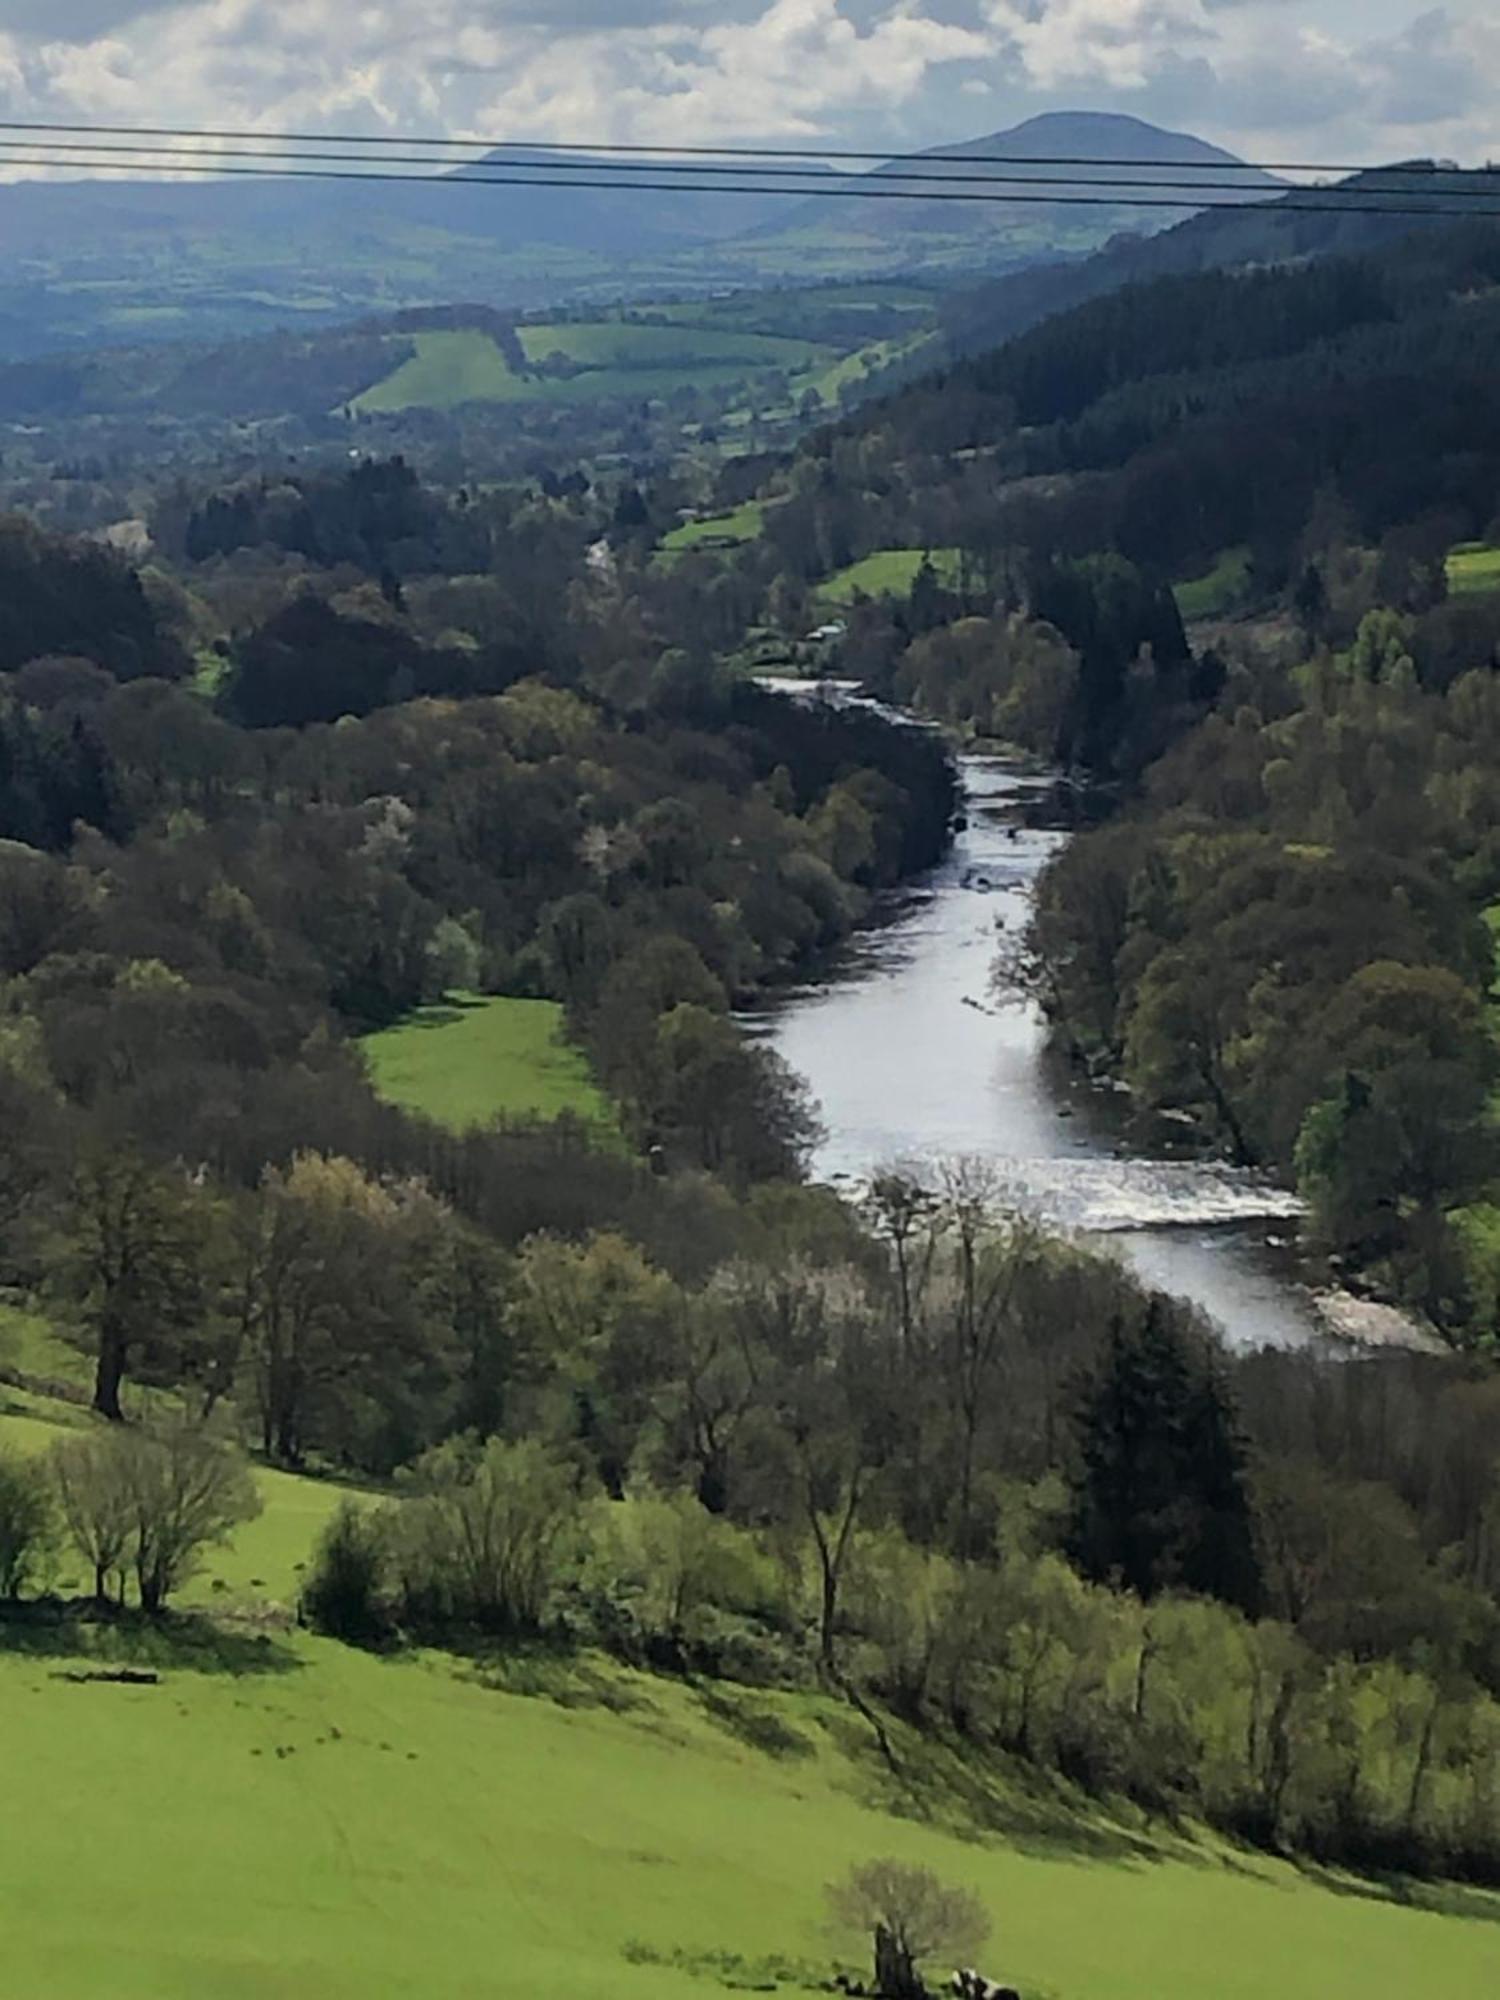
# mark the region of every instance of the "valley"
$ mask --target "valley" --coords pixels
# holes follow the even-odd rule
[[[116,163],[0,183],[0,1761],[0,1957],[19,1990],[82,2000],[169,1996],[850,1994],[1036,2000],[1477,1996],[1500,1979],[1500,216],[1481,170],[1434,158],[1384,166],[1265,163],[1131,114],[1159,95],[964,91],[937,125],[900,76],[970,74],[979,24],[829,3],[746,21],[406,23],[402,72],[473,99],[442,137],[273,136],[376,86],[345,59],[243,133],[61,123],[51,157]],[[602,95],[599,144],[483,143],[482,91],[539,88],[527,53],[557,45],[586,106],[598,47],[652,55]],[[736,52],[704,151],[691,54]],[[163,48],[212,22],[189,0],[150,19]],[[1057,23],[1042,3],[1004,44],[1031,62]],[[770,49],[786,125],[761,142]],[[835,72],[843,111],[802,112]]]

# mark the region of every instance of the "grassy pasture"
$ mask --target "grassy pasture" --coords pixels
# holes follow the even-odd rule
[[[458,994],[362,1041],[375,1089],[388,1100],[460,1131],[500,1117],[550,1119],[569,1111],[592,1125],[614,1127],[613,1111],[591,1076],[585,1057],[564,1039],[562,1009],[552,1002]]]
[[[959,550],[938,548],[928,551],[920,549],[894,549],[877,552],[834,574],[818,586],[818,596],[830,604],[849,605],[857,597],[904,596],[908,594],[925,560],[930,560],[941,582],[951,585],[958,582],[961,559]]]
[[[1459,545],[1451,551],[1447,560],[1447,573],[1450,592],[1455,595],[1486,594],[1500,590],[1500,548],[1482,543]]]
[[[1500,1927],[1484,1898],[1451,1897],[1469,1919],[1321,1887],[1278,1864],[1080,1821],[1016,1798],[1013,1831],[966,1839],[877,1809],[869,1767],[846,1752],[847,1721],[810,1697],[748,1697],[740,1708],[775,1717],[802,1753],[775,1757],[735,1741],[689,1687],[602,1671],[564,1691],[568,1705],[489,1689],[445,1661],[375,1660],[298,1634],[225,1646],[230,1671],[204,1672],[187,1652],[155,1688],[79,1685],[53,1678],[63,1659],[0,1652],[0,1706],[26,1726],[7,1732],[7,1811],[0,1819],[9,1990],[75,2000],[411,2000],[436,1994],[545,2000],[704,2000],[728,1984],[712,1956],[735,1954],[741,1984],[771,1988],[766,1960],[781,1954],[821,1970],[833,1953],[820,1931],[820,1886],[855,1858],[891,1852],[974,1886],[996,1921],[987,1961],[1031,1995],[1076,2000],[1317,2000],[1331,1993],[1394,2000],[1416,1993],[1479,1996],[1500,1979]]]
[[[708,546],[737,546],[759,538],[764,528],[765,504],[751,500],[732,512],[686,523],[663,536],[660,551],[670,557]]]
[[[525,381],[515,376],[491,335],[477,330],[424,331],[412,336],[416,352],[356,400],[354,409],[367,414],[388,414],[419,407],[446,409],[475,401],[518,401],[525,393]]]
[[[517,330],[528,360],[537,365],[558,353],[576,365],[608,375],[644,371],[655,375],[664,371],[690,381],[702,367],[717,371],[729,367],[741,373],[804,368],[831,357],[831,349],[801,338],[712,325],[683,323],[660,325],[623,319],[526,325]]]
[[[601,399],[659,397],[682,385],[722,389],[768,371],[815,375],[839,363],[839,349],[802,338],[710,324],[654,324],[614,319],[523,325],[517,332],[532,372],[517,373],[491,335],[479,329],[426,331],[410,336],[416,351],[355,401],[354,408],[366,414],[390,414],[413,408],[452,409],[471,402],[584,402]],[[559,355],[577,372],[554,375],[538,372]]]
[[[1179,611],[1184,620],[1190,622],[1228,616],[1244,603],[1249,589],[1250,575],[1250,552],[1248,548],[1238,547],[1223,552],[1213,567],[1203,575],[1177,584],[1174,591]]]
[[[376,1659],[300,1633],[231,1619],[209,1626],[63,1632],[0,1625],[0,1726],[8,1810],[0,1816],[6,1992],[82,2000],[409,2000],[439,1994],[471,2000],[706,2000],[731,1982],[772,1991],[777,1956],[822,1972],[833,1952],[820,1927],[821,1884],[856,1858],[891,1852],[974,1886],[996,1920],[985,1962],[1040,2000],[1324,2000],[1328,1994],[1479,1996],[1500,1981],[1500,1898],[1419,1888],[1397,1896],[1096,1811],[1057,1791],[1005,1784],[897,1732],[912,1791],[896,1817],[861,1725],[822,1697],[698,1689],[600,1664],[513,1659],[491,1674],[441,1656]],[[291,1601],[300,1565],[339,1494],[332,1486],[263,1473],[266,1513],[210,1559],[187,1602],[224,1609],[242,1598]],[[64,1432],[31,1403],[19,1413],[0,1399],[0,1441],[37,1450]],[[62,1670],[128,1659],[162,1671],[154,1688],[74,1683]],[[748,1730],[775,1731],[778,1753],[751,1746]]]

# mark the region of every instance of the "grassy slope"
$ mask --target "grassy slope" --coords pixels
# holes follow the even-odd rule
[[[557,352],[584,368],[612,373],[650,371],[653,375],[664,371],[688,381],[702,369],[732,368],[744,374],[758,370],[806,368],[832,357],[832,349],[804,339],[717,326],[683,324],[665,325],[606,320],[527,325],[518,330],[528,359],[538,364]]]
[[[818,588],[818,595],[827,602],[848,605],[857,597],[904,596],[908,594],[925,558],[929,557],[941,581],[956,581],[960,562],[959,551],[951,549],[892,549],[871,555],[826,579]]]
[[[289,1606],[296,1602],[302,1565],[345,1492],[339,1485],[262,1469],[256,1474],[264,1503],[264,1513],[239,1531],[231,1547],[208,1551],[201,1574],[185,1590],[183,1603],[210,1608],[269,1602]],[[95,1421],[83,1411],[0,1386],[0,1446],[36,1455],[89,1430]],[[55,1581],[65,1593],[87,1587],[85,1577],[68,1573],[66,1566]],[[4,1632],[0,1627],[0,1666],[4,1661]]]
[[[764,529],[765,503],[751,500],[730,513],[700,519],[683,524],[663,537],[660,550],[669,555],[676,555],[708,544],[716,546],[739,545],[758,538]]]
[[[591,1076],[583,1055],[563,1039],[563,1010],[552,1002],[462,995],[439,1006],[425,1008],[404,1022],[367,1038],[362,1043],[375,1087],[385,1098],[458,1130],[500,1117],[551,1118],[569,1111],[594,1124],[613,1126],[613,1113]]]
[[[525,394],[525,383],[513,375],[505,358],[490,335],[476,330],[424,331],[413,336],[416,353],[356,400],[354,407],[363,413],[387,414],[415,407],[450,408],[472,401],[518,400]]]
[[[1500,591],[1500,548],[1477,543],[1459,546],[1450,553],[1447,563],[1449,589],[1455,595],[1476,594]]]
[[[0,1724],[8,1811],[0,1815],[6,1991],[71,2000],[414,2000],[437,1994],[492,2000],[690,2000],[724,1990],[701,1958],[714,1951],[826,1961],[818,1886],[853,1859],[891,1851],[976,1886],[997,1920],[988,1960],[1036,2000],[1314,2000],[1356,1992],[1364,2000],[1487,1993],[1500,1978],[1500,1901],[1449,1891],[1404,1906],[1346,1883],[1323,1888],[1280,1864],[1063,1811],[1056,1799],[994,1791],[985,1802],[988,1831],[964,1837],[877,1809],[875,1768],[846,1715],[811,1696],[745,1697],[776,1713],[796,1753],[776,1758],[736,1740],[689,1687],[602,1669],[527,1668],[559,1701],[498,1692],[441,1658],[379,1661],[303,1635],[230,1629],[213,1656],[132,1639],[129,1651],[164,1668],[160,1687],[79,1686],[56,1678],[69,1642],[0,1630]],[[212,1576],[283,1599],[336,1490],[276,1476],[266,1479],[267,1514],[210,1564],[194,1595],[213,1602]],[[58,1433],[34,1416],[0,1416],[0,1438],[37,1447]],[[633,1941],[681,1965],[632,1964],[624,1951]],[[124,1637],[95,1640],[107,1656],[128,1649]]]
[[[416,352],[355,401],[355,409],[381,415],[419,407],[446,409],[472,402],[578,402],[601,398],[660,396],[679,386],[724,387],[770,369],[813,375],[839,362],[837,349],[800,338],[708,326],[635,324],[621,319],[522,326],[518,333],[528,359],[536,365],[559,353],[584,372],[559,378],[515,374],[490,334],[477,330],[422,331],[413,336]]]
[[[1212,569],[1200,576],[1175,585],[1174,593],[1182,619],[1190,622],[1227,616],[1243,603],[1248,592],[1250,576],[1250,550],[1242,547],[1224,551]]]

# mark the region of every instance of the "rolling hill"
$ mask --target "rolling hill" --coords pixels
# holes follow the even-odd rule
[[[893,1722],[903,1779],[887,1777],[863,1725],[832,1696],[646,1676],[599,1656],[521,1652],[368,1654],[295,1629],[289,1614],[306,1558],[340,1495],[338,1485],[261,1471],[264,1513],[208,1558],[177,1616],[159,1624],[0,1619],[0,1714],[26,1724],[5,1732],[8,1812],[0,1817],[0,1866],[6,1886],[5,1991],[81,2000],[397,2000],[444,1993],[484,2000],[709,2000],[730,1990],[801,1994],[821,1989],[839,1946],[824,1928],[821,1886],[857,1860],[888,1852],[974,1888],[996,1920],[992,1962],[1035,2000],[1239,2000],[1480,1994],[1500,1976],[1496,1897],[1454,1885],[1378,1884],[1284,1861],[1125,1809],[1112,1814],[1026,1772],[975,1766]],[[72,1407],[0,1389],[0,1447],[37,1454],[88,1421]],[[129,1686],[99,1678],[126,1666],[157,1678]]]
[[[1180,212],[858,201],[806,196],[825,170],[813,162],[791,188],[718,199],[710,182],[663,190],[643,164],[628,190],[483,184],[485,177],[542,169],[589,179],[600,163],[587,155],[506,152],[426,182],[25,180],[0,186],[0,359],[32,358],[99,343],[237,337],[279,326],[315,327],[458,297],[518,311],[559,303],[788,279],[804,283],[914,268],[1007,267],[1092,251],[1123,226],[1142,232],[1172,221]],[[1226,166],[1231,158],[1203,142],[1127,119],[1060,114],[931,153],[925,171],[960,173],[975,154],[1006,152],[1041,159],[1059,153],[1090,153],[1138,161],[1143,176],[1180,157]]]
[[[1030,196],[1058,188],[1059,173],[1073,183],[1097,183],[1103,196],[1123,177],[1131,180],[1121,197],[1184,179],[1173,167],[1182,162],[1210,171],[1210,183],[1231,188],[1216,199],[1264,200],[1283,184],[1203,140],[1118,114],[1052,113],[980,138],[933,150],[922,156],[920,171],[954,179],[956,188],[985,193],[960,177],[980,172],[1014,178],[1024,201],[958,203],[942,199],[884,202],[812,197],[785,219],[764,225],[730,250],[753,261],[797,251],[809,258],[833,254],[879,268],[1031,264],[1042,258],[1083,255],[1123,233],[1146,237],[1193,213],[1191,200],[1180,208],[1140,209],[1104,200],[1098,207],[1037,205]],[[871,183],[888,180],[910,162],[893,162],[876,169]],[[1060,168],[1057,162],[1082,159],[1126,164]],[[999,158],[1016,166],[975,166]]]

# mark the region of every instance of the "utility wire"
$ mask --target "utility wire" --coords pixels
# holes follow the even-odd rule
[[[1322,162],[1165,159],[1146,163],[1108,155],[943,154],[934,150],[892,153],[831,147],[771,147],[650,144],[591,141],[459,139],[455,137],[291,131],[261,132],[246,129],[141,126],[28,121],[0,121],[0,132],[254,142],[300,145],[354,145],[378,149],[415,145],[446,152],[585,154],[603,159],[614,157],[737,159],[760,161],[828,161],[899,165],[909,161],[929,163],[936,158],[959,158],[973,165],[1085,167],[1127,167],[1135,165],[1190,172],[1231,171],[1347,176],[1388,172],[1430,175],[1455,171],[1424,162],[1343,164]],[[1500,166],[1488,164],[1459,171],[1500,176]]]
[[[265,167],[287,163],[443,168],[445,176],[471,185],[478,175],[423,153],[371,155],[357,151],[289,149],[280,145],[148,145],[107,141],[29,139],[23,142],[0,139],[0,164],[5,150],[24,144],[31,152],[89,156],[87,163],[68,158],[58,165],[94,164],[94,156],[127,156],[144,171],[166,171],[180,167],[203,172],[207,161],[240,160]],[[845,177],[844,186],[850,179],[904,187],[911,184],[955,190],[965,186],[1080,187],[1120,190],[1180,191],[1191,198],[1201,192],[1234,194],[1244,202],[1274,201],[1318,188],[1252,188],[1230,181],[1176,181],[1166,177],[1174,169],[1151,166],[1136,174],[1021,172],[933,172],[895,168],[878,176]],[[567,173],[567,183],[537,182],[541,185],[596,185],[576,179],[579,174],[609,172],[625,189],[637,184],[635,177],[652,172],[686,175],[705,182],[687,191],[717,193],[719,179],[760,182],[769,177],[796,180],[800,185],[785,192],[814,196],[835,191],[809,168],[769,165],[755,168],[702,162],[602,162],[550,160],[536,163],[536,173]],[[1351,203],[1382,194],[1422,200],[1500,200],[1500,187],[1361,186],[1324,189]],[[531,173],[526,162],[500,162],[504,166]]]
[[[858,186],[811,184],[797,191],[810,199],[982,204],[1010,206],[1078,206],[1150,210],[1232,210],[1239,213],[1375,214],[1406,218],[1458,219],[1465,215],[1500,219],[1500,206],[1466,208],[1434,206],[1450,198],[1447,191],[1337,189],[1319,187],[1313,200],[1297,189],[1256,192],[1248,198],[1237,188],[1234,198],[1197,199],[1190,187],[1155,197],[1112,192],[1052,193],[943,188],[871,187],[862,176]],[[518,173],[423,174],[405,170],[277,166],[272,155],[260,155],[265,164],[195,164],[189,152],[174,154],[168,165],[18,154],[4,149],[18,142],[0,142],[0,166],[54,169],[71,165],[90,174],[111,173],[139,176],[145,171],[184,174],[196,177],[412,185],[448,189],[495,186],[767,197],[790,192],[774,185],[726,182],[705,186],[679,180],[623,180],[613,177]],[[1073,185],[1098,188],[1098,181],[1081,181]],[[1402,205],[1414,201],[1427,202],[1426,206]]]

